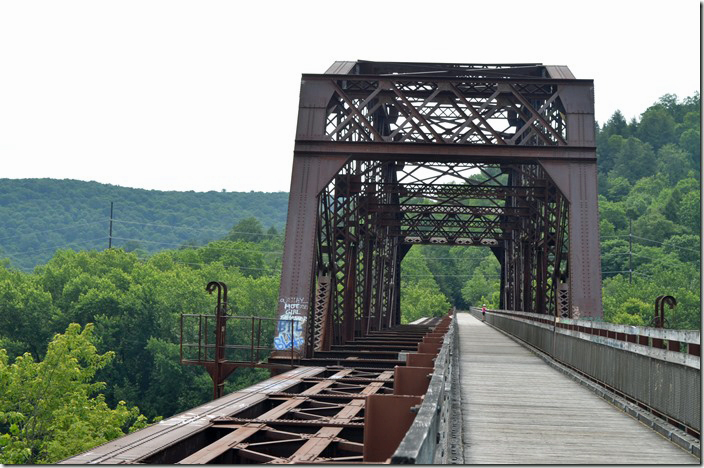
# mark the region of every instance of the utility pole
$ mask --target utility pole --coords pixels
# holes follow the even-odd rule
[[[632,221],[633,220],[629,219],[629,285],[632,284],[632,231]]]
[[[110,211],[109,230],[109,244],[108,249],[111,249],[112,241],[112,235],[113,215],[113,203],[111,200]]]

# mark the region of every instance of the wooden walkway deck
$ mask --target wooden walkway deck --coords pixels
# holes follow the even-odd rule
[[[599,397],[550,367],[524,347],[468,314],[458,314],[460,345],[464,462],[470,464],[698,464],[699,460]]]

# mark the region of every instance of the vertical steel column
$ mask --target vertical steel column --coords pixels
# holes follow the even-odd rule
[[[599,240],[597,172],[596,162],[540,161],[542,165],[570,203],[569,218],[569,288],[572,308],[570,316],[574,318],[585,317],[600,317],[602,313],[601,290],[601,270]]]
[[[326,157],[295,156],[293,162],[292,177],[282,263],[281,282],[279,292],[278,315],[281,320],[277,329],[282,329],[289,320],[297,320],[301,328],[305,329],[308,318],[314,287],[312,280],[316,246],[316,220],[318,209],[318,195],[325,186],[344,165],[348,158],[337,155]],[[294,348],[300,352],[304,351],[303,344]],[[305,336],[304,331],[301,338]]]

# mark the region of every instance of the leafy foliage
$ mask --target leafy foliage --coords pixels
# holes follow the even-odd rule
[[[102,394],[95,394],[105,388],[104,382],[93,382],[96,372],[107,365],[115,356],[111,351],[100,355],[93,343],[93,325],[88,325],[82,330],[79,324],[71,324],[64,334],[57,334],[50,343],[44,359],[37,363],[29,352],[17,357],[11,365],[6,351],[0,348],[0,462],[5,463],[52,463],[110,440],[126,432],[146,425],[146,420],[137,407],[128,408],[124,401],[118,402],[112,410]]]
[[[212,389],[210,378],[201,368],[179,366],[180,313],[213,313],[214,299],[205,292],[204,286],[211,280],[223,281],[230,286],[229,301],[235,314],[273,317],[276,309],[282,238],[269,235],[259,243],[221,240],[196,248],[163,251],[146,258],[120,249],[75,252],[70,250],[59,250],[50,261],[31,274],[0,267],[0,344],[12,358],[28,351],[39,357],[44,356],[50,335],[74,323],[95,325],[94,341],[100,352],[114,351],[114,357],[98,370],[98,378],[110,383],[103,391],[107,403],[114,406],[120,401],[139,405],[149,417],[167,416],[203,403],[210,398]],[[259,373],[248,370],[231,378],[228,388],[238,388],[238,375],[243,385]]]
[[[654,301],[657,296],[665,294],[674,296],[678,302],[676,309],[667,311],[669,327],[695,329],[700,328],[700,243],[701,225],[700,202],[701,185],[700,160],[700,98],[698,93],[681,101],[675,95],[666,95],[642,114],[640,121],[625,125],[619,111],[602,127],[598,128],[597,141],[600,195],[599,201],[601,222],[604,319],[615,323],[649,324],[654,314]]]
[[[474,270],[472,277],[468,280],[462,290],[463,297],[467,303],[477,306],[480,304],[492,308],[499,308],[500,264],[493,255],[486,256]]]
[[[450,303],[440,289],[419,250],[413,247],[404,258],[402,264],[401,289],[401,301],[402,323],[409,323],[424,317],[432,317],[444,315],[450,307]]]

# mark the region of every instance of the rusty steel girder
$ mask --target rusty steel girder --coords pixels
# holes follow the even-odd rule
[[[68,464],[196,464],[213,463],[236,464],[271,463],[283,464],[384,462],[394,453],[415,417],[414,408],[428,389],[429,377],[435,372],[434,364],[450,326],[451,316],[427,320],[422,324],[397,326],[333,347],[329,353],[339,353],[338,363],[329,362],[314,366],[304,359],[302,365],[244,389],[239,390],[63,461]],[[367,359],[368,356],[393,356],[394,359]]]
[[[490,248],[501,264],[501,307],[573,317],[602,316],[592,80],[576,80],[568,68],[533,64],[431,64],[357,61],[334,63],[326,74],[305,74],[302,78],[278,313],[281,320],[296,320],[300,325],[299,353],[308,357],[377,330],[400,324],[400,263],[413,244],[482,245]]]

